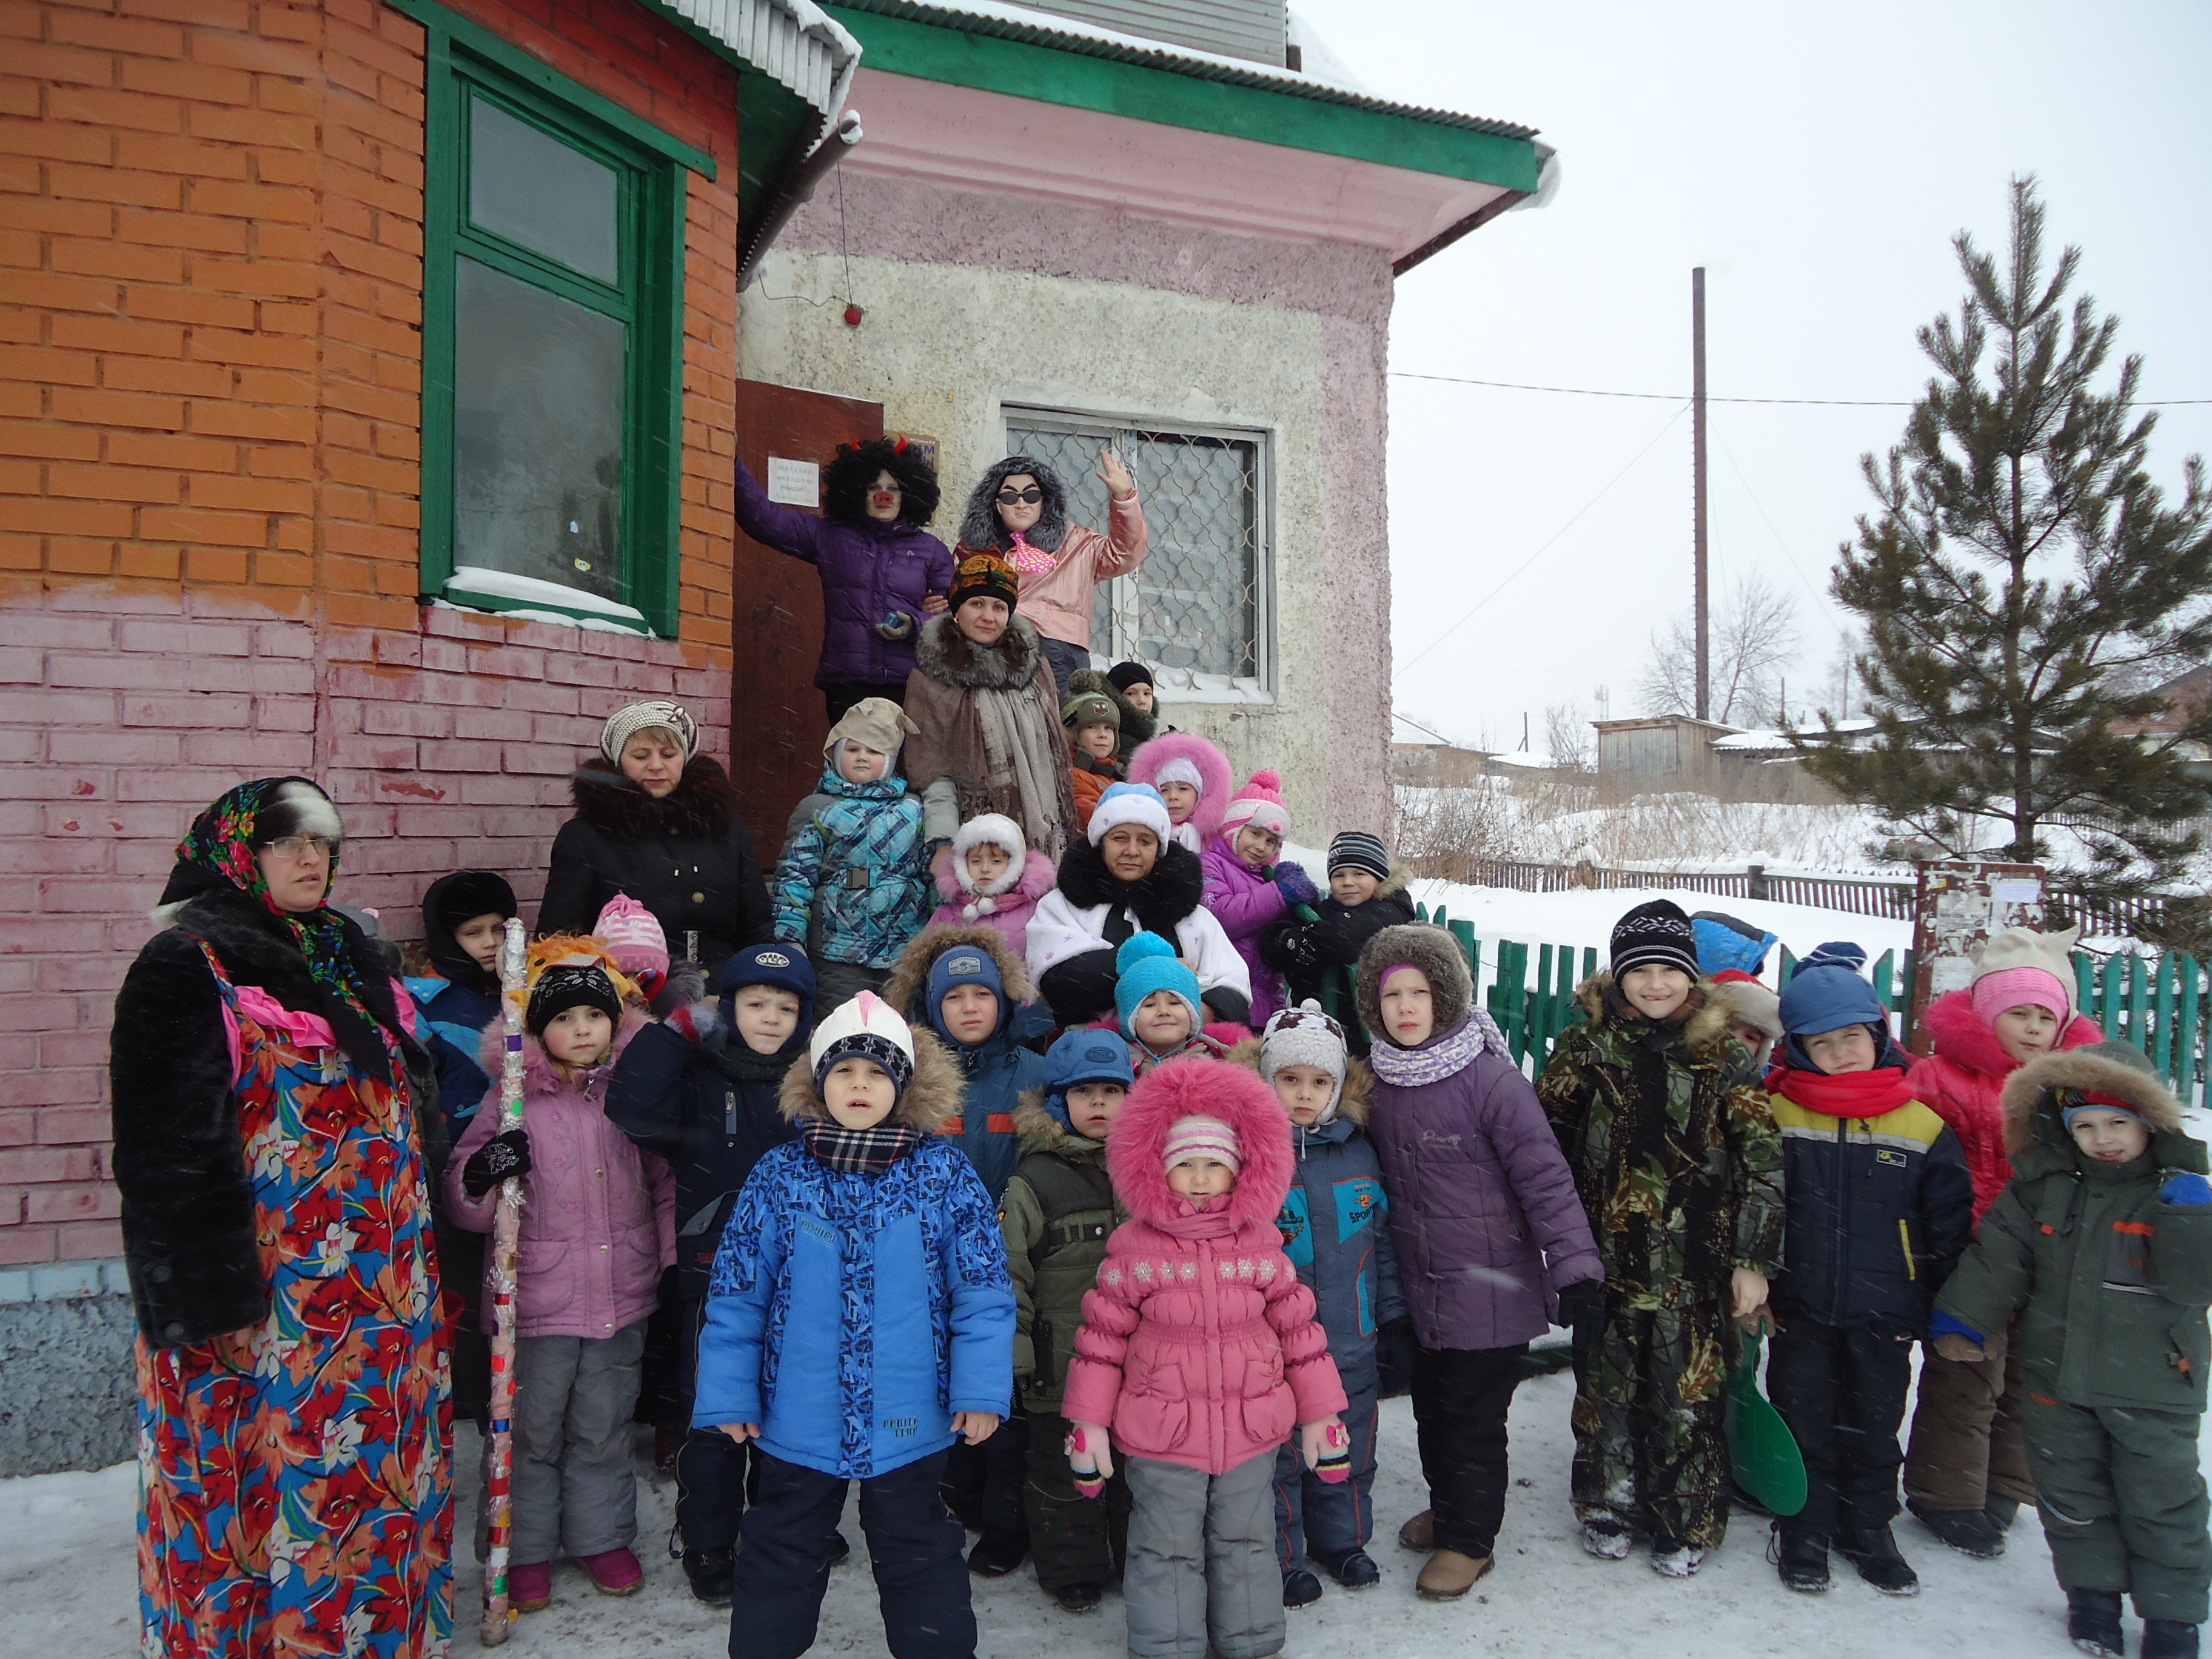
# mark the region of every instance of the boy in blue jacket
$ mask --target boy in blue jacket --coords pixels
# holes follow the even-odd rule
[[[1269,1082],[1291,1119],[1296,1159],[1291,1185],[1278,1224],[1298,1278],[1316,1296],[1318,1315],[1350,1402],[1342,1419],[1351,1435],[1351,1480],[1328,1484],[1303,1466],[1294,1447],[1279,1457],[1275,1474],[1278,1550],[1286,1608],[1308,1607],[1323,1594],[1316,1565],[1347,1590],[1373,1587],[1380,1571],[1364,1549],[1372,1534],[1379,1381],[1376,1334],[1382,1325],[1407,1317],[1387,1219],[1388,1207],[1377,1156],[1364,1132],[1373,1075],[1351,1054],[1344,1027],[1310,1000],[1272,1016],[1260,1037],[1236,1045],[1227,1058],[1255,1067]]]
[[[899,1659],[972,1659],[977,1636],[958,1528],[938,1496],[945,1454],[957,1440],[977,1446],[992,1436],[1009,1407],[1016,1307],[994,1209],[973,1166],[937,1129],[962,1108],[958,1066],[927,1032],[913,1032],[884,1000],[865,991],[824,1019],[781,1086],[781,1108],[800,1136],[763,1154],[739,1195],[717,1255],[700,1343],[693,1425],[753,1444],[762,1458],[760,1486],[744,1518],[729,1650],[732,1659],[796,1659],[813,1644],[830,1564],[830,1540],[851,1480],[861,1482],[860,1515],[875,1566],[887,1644]]]
[[[1023,1138],[1014,1121],[1024,1093],[1043,1088],[1045,1059],[1019,1042],[1023,1006],[1034,996],[1025,969],[1005,936],[989,925],[929,927],[912,940],[884,988],[884,998],[913,1024],[931,1028],[949,1048],[963,1079],[962,1109],[939,1127],[972,1162],[995,1209],[1022,1155]],[[981,1534],[968,1560],[971,1570],[984,1577],[1000,1577],[1016,1570],[1028,1556],[1028,1531],[1023,1494],[1028,1424],[1018,1411],[988,1443],[973,1449],[955,1446],[947,1460],[945,1501],[964,1524]]]
[[[779,1087],[784,1075],[806,1050],[813,1024],[815,976],[803,952],[772,942],[743,948],[724,963],[718,1000],[699,1000],[696,967],[680,965],[671,985],[677,1004],[663,1022],[638,1030],[617,1061],[607,1093],[606,1115],[642,1148],[662,1156],[675,1171],[678,1186],[678,1391],[684,1419],[690,1418],[693,1360],[718,1245],[738,1194],[762,1155],[798,1133],[780,1110]],[[714,1429],[691,1429],[677,1454],[676,1521],[684,1571],[696,1598],[712,1605],[729,1605],[744,1490],[746,1449]]]

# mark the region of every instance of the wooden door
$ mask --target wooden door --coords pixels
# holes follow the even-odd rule
[[[829,726],[821,694],[813,683],[823,641],[823,609],[818,577],[813,565],[763,545],[739,532],[734,536],[731,769],[743,814],[764,866],[772,866],[781,848],[788,813],[818,781]],[[741,380],[736,386],[738,453],[757,478],[769,484],[770,457],[815,464],[826,470],[838,444],[883,436],[883,409],[880,404],[766,383]]]

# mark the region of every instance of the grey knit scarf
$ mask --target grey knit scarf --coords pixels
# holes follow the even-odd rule
[[[1369,1054],[1369,1064],[1379,1079],[1394,1086],[1413,1087],[1440,1081],[1469,1066],[1486,1051],[1510,1059],[1510,1048],[1504,1035],[1488,1012],[1474,1007],[1451,1030],[1417,1049],[1395,1046],[1386,1039],[1376,1042]]]

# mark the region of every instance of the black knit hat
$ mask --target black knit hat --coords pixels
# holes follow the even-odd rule
[[[1126,692],[1133,684],[1142,684],[1148,686],[1155,685],[1152,672],[1142,663],[1135,660],[1127,660],[1115,665],[1108,672],[1107,680],[1117,691]]]
[[[1674,902],[1662,899],[1643,903],[1626,913],[1616,924],[1610,940],[1610,970],[1616,981],[1636,966],[1655,964],[1679,969],[1694,982],[1700,977],[1693,927],[1688,915]]]
[[[599,1009],[618,1025],[622,1018],[622,1002],[611,980],[601,967],[594,963],[562,963],[545,967],[531,989],[525,1022],[531,1036],[540,1037],[554,1018],[568,1009],[581,1006]]]
[[[1339,833],[1329,843],[1327,862],[1328,874],[1332,875],[1340,868],[1350,867],[1369,872],[1379,880],[1387,880],[1391,873],[1388,852],[1379,836],[1365,832],[1346,830]]]

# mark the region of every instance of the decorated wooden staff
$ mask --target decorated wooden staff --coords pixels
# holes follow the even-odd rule
[[[501,1183],[494,1222],[492,1272],[494,1326],[491,1342],[490,1442],[487,1485],[489,1545],[484,1578],[484,1606],[480,1631],[480,1644],[492,1647],[505,1643],[513,1617],[508,1601],[508,1561],[511,1526],[512,1424],[516,1341],[515,1293],[518,1279],[518,1247],[522,1197],[520,1176],[510,1176]],[[525,931],[520,919],[507,920],[501,957],[505,1048],[501,1077],[499,1133],[522,1127]]]

